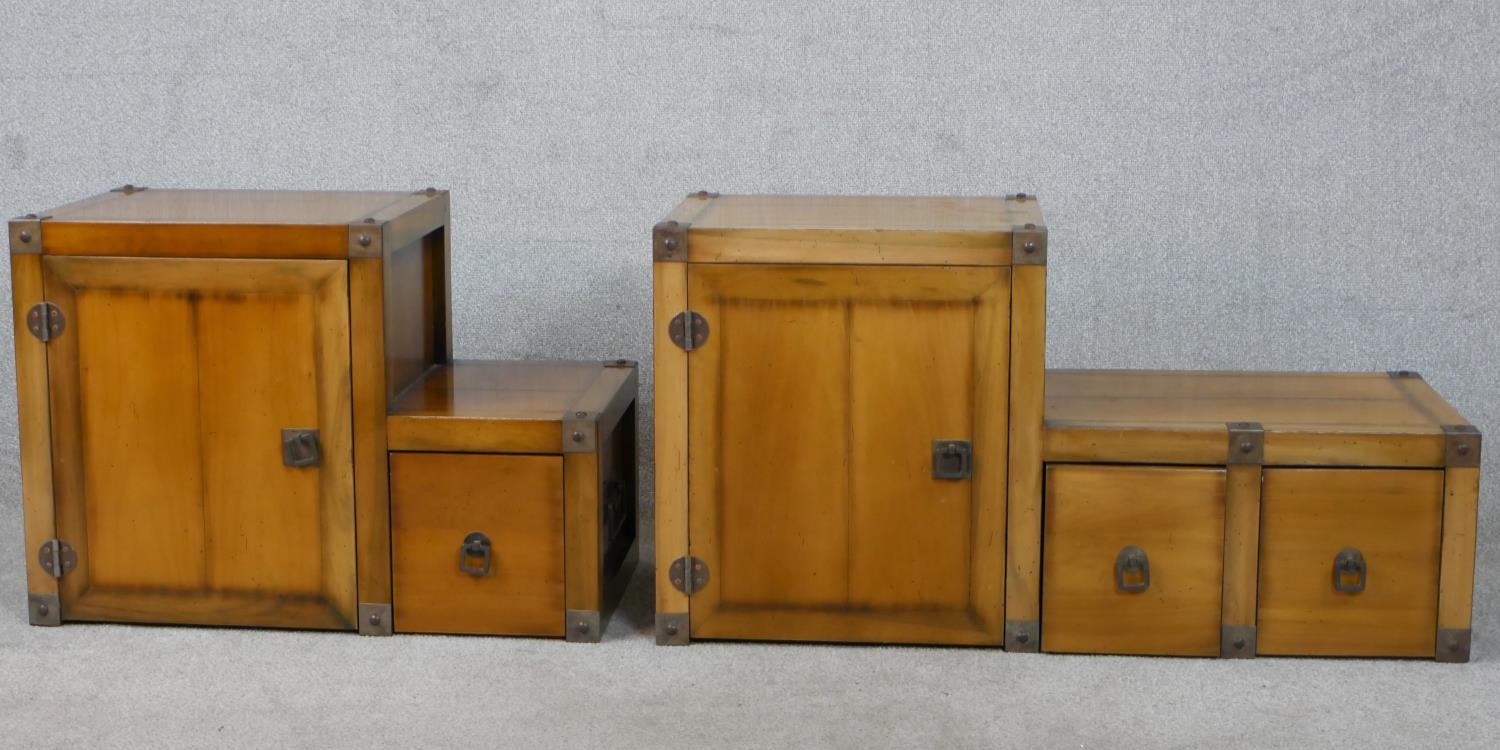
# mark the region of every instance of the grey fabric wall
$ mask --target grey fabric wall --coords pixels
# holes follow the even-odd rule
[[[649,397],[649,227],[687,192],[1039,193],[1051,228],[1048,364],[1084,367],[1419,370],[1479,426],[1500,435],[1500,376],[1493,364],[1500,227],[1500,14],[1495,3],[1100,3],[895,2],[821,3],[763,0],[496,3],[141,1],[4,3],[0,19],[0,210],[17,216],[125,183],[172,187],[412,189],[433,185],[453,190],[456,350],[461,357],[630,357],[643,360]],[[0,356],[0,568],[7,619],[23,618],[13,358]],[[1497,482],[1492,472],[1483,499],[1476,657],[1498,658],[1485,642],[1500,636]]]

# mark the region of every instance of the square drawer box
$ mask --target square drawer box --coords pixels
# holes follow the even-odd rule
[[[1044,342],[1046,229],[1034,196],[955,198],[740,196],[700,193],[685,200],[654,232],[655,495],[657,640],[681,645],[694,638],[1000,645],[1006,628],[1004,559],[1007,529],[1040,532],[1039,517],[1007,518],[1006,497],[1018,488],[1040,488],[1041,385]]]
[[[393,630],[398,633],[437,633],[566,637],[570,641],[597,642],[630,577],[636,560],[635,364],[623,360],[604,364],[581,362],[461,362],[435,370],[399,400],[389,419]]]
[[[1418,657],[1465,662],[1469,653],[1481,435],[1414,373],[1324,374],[1051,371],[1047,377],[1043,560],[1039,570],[1041,651],[1219,656],[1288,655]]]

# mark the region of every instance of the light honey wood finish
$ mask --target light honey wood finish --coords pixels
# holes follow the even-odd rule
[[[669,336],[669,323],[674,316],[688,308],[687,264],[659,262],[653,264],[653,300],[654,515],[656,636],[658,644],[684,644],[688,642],[689,597],[672,586],[669,573],[670,562],[688,554],[688,511],[689,495],[688,472],[688,353],[674,345]]]
[[[1407,467],[1435,467],[1444,465],[1443,424],[1462,424],[1464,420],[1417,376],[1376,373],[1263,373],[1048,370],[1044,457],[1049,461],[1215,464],[1224,462],[1227,421],[1257,421],[1266,429],[1264,460],[1267,465]]]
[[[800,263],[943,265],[1011,265],[1011,229],[1018,224],[1043,224],[1036,200],[1005,197],[939,197],[718,195],[680,220],[689,222],[688,262],[699,263]],[[684,205],[694,205],[704,199],[690,198]]]
[[[350,256],[348,225],[375,217],[375,230],[388,235],[394,244],[403,245],[431,231],[436,212],[443,214],[442,223],[446,223],[447,193],[371,192],[322,192],[150,189],[112,192],[43,213],[42,253],[57,255],[184,257],[343,258]]]
[[[1012,396],[1009,421],[1010,439],[1010,465],[1006,526],[1007,540],[1002,557],[1005,562],[1005,618],[1007,625],[1006,648],[1019,651],[1037,651],[1040,594],[1043,483],[1042,476],[1042,427],[1044,418],[1046,282],[1046,266],[1019,266],[1014,269],[1012,307],[1010,386]]]
[[[392,453],[391,460],[395,627],[400,632],[562,636],[564,629],[564,459],[560,456],[531,456]],[[460,550],[467,534],[478,530],[492,540],[492,566],[487,574],[474,576],[459,569]]]
[[[78,551],[79,568],[64,578],[62,594],[66,618],[224,624],[201,603],[212,600],[249,618],[233,624],[291,627],[351,627],[354,618],[353,509],[351,478],[348,313],[344,263],[325,261],[173,260],[46,257],[42,262],[48,296],[70,321],[67,333],[48,345],[58,530]],[[282,465],[281,429],[319,429],[324,456],[320,467],[292,468]],[[300,621],[309,603],[333,613]],[[119,362],[138,361],[148,351],[149,366],[118,367]],[[264,405],[247,413],[245,403]]]
[[[55,536],[53,500],[52,439],[49,411],[47,345],[32,335],[27,328],[27,316],[31,306],[44,300],[41,256],[16,254],[11,259],[13,318],[13,339],[16,351],[16,380],[18,401],[24,535],[27,587],[28,594],[52,598],[47,615],[39,615],[33,603],[32,621],[37,624],[58,624],[58,615],[49,609],[57,604],[58,588],[57,580],[42,568],[37,555],[43,544]]]
[[[1480,469],[1476,467],[1456,467],[1446,469],[1444,481],[1444,498],[1442,514],[1442,545],[1438,613],[1439,640],[1435,657],[1445,661],[1468,661],[1469,657],[1473,598]]]
[[[384,318],[384,281],[382,264],[379,260],[359,258],[348,261],[351,331],[350,342],[355,496],[357,596],[360,603],[383,605],[392,602],[389,481],[387,446],[387,389],[385,381],[387,362],[383,335],[378,325]],[[371,633],[389,633],[389,628],[361,622],[361,631]]]
[[[932,477],[933,441],[971,440],[988,487],[1004,486],[1004,410],[975,411],[977,383],[997,384],[1007,379],[1009,269],[689,265],[688,307],[707,318],[712,334],[687,360],[688,487],[691,552],[711,570],[706,588],[692,596],[692,637],[933,642],[998,644],[1001,638],[1003,497],[976,492],[976,479],[952,481]]]
[[[1264,654],[1433,657],[1438,613],[1439,565],[1444,486],[1442,470],[1267,469],[1264,473],[1259,585],[1258,652]],[[1334,559],[1344,547],[1360,550],[1368,569],[1365,589],[1357,594],[1336,591],[1332,579]]]
[[[1046,535],[1042,598],[1042,648],[1049,652],[1068,652],[1215,656],[1219,654],[1225,489],[1225,471],[1218,469],[1102,466],[1050,466],[1046,473]],[[1117,559],[1123,548],[1134,545],[1146,552],[1150,579],[1126,575],[1125,583],[1145,583],[1143,591],[1123,591],[1118,584]]]
[[[600,610],[602,566],[601,533],[600,461],[598,453],[569,453],[563,455],[564,489],[564,539],[566,595],[566,610],[596,611]],[[591,632],[593,624],[585,622],[583,632],[575,634],[580,638],[593,639],[599,634]],[[571,622],[566,625],[571,631],[579,626]]]

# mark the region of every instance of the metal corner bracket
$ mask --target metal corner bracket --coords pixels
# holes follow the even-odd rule
[[[583,411],[569,411],[563,416],[561,453],[592,453],[597,451],[597,424],[599,415],[593,412]]]
[[[1230,422],[1226,424],[1228,439],[1226,465],[1259,465],[1264,463],[1264,426],[1258,422]]]
[[[638,361],[621,358],[612,360],[605,360],[603,366],[607,368],[626,368],[633,369],[638,367]]]
[[[51,217],[34,214],[27,214],[9,221],[9,245],[11,254],[42,254],[42,226],[44,221]]]
[[[1255,625],[1224,625],[1221,629],[1221,658],[1252,658],[1256,657],[1257,641],[1257,630]]]
[[[384,240],[385,224],[373,218],[366,218],[359,222],[348,224],[348,253],[350,257],[370,257],[377,258],[382,257]]]
[[[1045,225],[1031,223],[1012,225],[1012,265],[1047,265],[1048,230]]]
[[[29,623],[34,626],[56,627],[62,625],[60,601],[58,595],[44,594],[32,594],[28,593],[28,607]]]
[[[566,610],[565,630],[567,642],[598,643],[602,637],[600,614],[597,610]]]
[[[687,260],[687,250],[689,223],[670,220],[657,223],[653,229],[653,257],[655,261],[681,262]]]
[[[1480,466],[1482,447],[1482,435],[1476,426],[1466,424],[1460,425],[1442,425],[1445,441],[1445,466],[1451,468]]]
[[[389,636],[394,634],[393,626],[392,605],[387,603],[362,603],[358,604],[357,612],[358,616],[358,631],[360,635],[371,636]]]
[[[1040,653],[1039,623],[1037,620],[1016,621],[1007,620],[1004,629],[1004,648],[1007,652],[1024,653]]]
[[[1472,641],[1472,630],[1468,628],[1440,628],[1437,633],[1437,638],[1435,658],[1438,662],[1455,663],[1464,663],[1470,660]]]
[[[110,192],[121,193],[128,196],[138,192],[147,191],[150,188],[143,186],[138,186],[131,184],[125,184],[119,187],[111,189]]]
[[[1408,370],[1391,370],[1386,372],[1391,379],[1410,379],[1423,380],[1422,376],[1419,372]]]
[[[684,646],[690,643],[689,613],[666,613],[658,612],[655,617],[655,626],[656,644],[660,646]]]

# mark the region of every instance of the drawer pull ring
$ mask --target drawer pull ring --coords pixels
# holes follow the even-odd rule
[[[1128,545],[1119,551],[1115,565],[1115,576],[1117,588],[1123,592],[1136,593],[1146,591],[1150,585],[1150,572],[1148,556],[1140,546]]]
[[[1360,550],[1350,547],[1339,551],[1334,560],[1332,580],[1334,589],[1340,592],[1353,594],[1362,592],[1365,588],[1367,579],[1367,564]]]
[[[490,539],[484,534],[476,531],[471,533],[466,536],[460,549],[459,560],[459,568],[462,572],[475,577],[482,577],[488,574],[490,570],[492,557],[492,547]],[[478,558],[481,564],[475,565],[469,564],[470,558]]]

